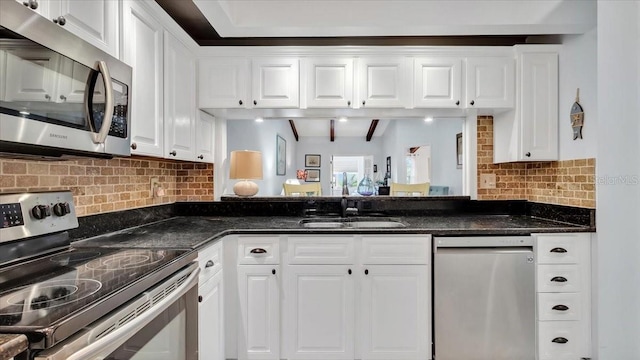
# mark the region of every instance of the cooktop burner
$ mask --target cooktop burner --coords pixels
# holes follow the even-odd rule
[[[99,251],[87,250],[83,250],[79,251],[77,249],[76,251],[59,255],[54,256],[50,258],[50,261],[55,262],[61,265],[67,266],[71,266],[83,263],[100,256],[102,253]]]
[[[70,280],[51,280],[17,289],[14,290],[12,295],[5,300],[8,306],[1,314],[11,314],[11,308],[16,309],[13,314],[50,308],[57,306],[61,306],[94,294],[99,291],[102,286],[101,282],[93,279],[74,279]]]
[[[115,254],[102,257],[86,264],[87,269],[100,270],[107,270],[130,269],[143,266],[147,266],[161,262],[164,258],[164,254],[156,251],[148,250],[125,250],[125,251]]]

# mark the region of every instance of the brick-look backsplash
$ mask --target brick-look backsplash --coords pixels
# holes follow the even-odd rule
[[[69,190],[73,192],[77,215],[82,216],[181,201],[212,201],[214,197],[213,192],[213,164],[183,162],[141,157],[98,159],[84,159],[61,161],[45,161],[0,159],[0,193],[52,190]],[[153,198],[150,189],[151,177],[157,177],[165,192],[165,196]]]
[[[504,163],[498,164],[493,164],[493,118],[489,116],[478,116],[478,142],[477,149],[478,171],[477,178],[480,185],[480,174],[494,173],[496,177],[496,189],[478,189],[478,199],[519,199],[554,204],[595,208],[595,158],[559,161],[541,162]]]

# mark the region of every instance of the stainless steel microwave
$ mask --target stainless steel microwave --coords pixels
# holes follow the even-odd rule
[[[2,1],[0,3],[0,155],[26,154],[44,158],[55,158],[79,155],[101,157],[130,156],[130,100],[132,76],[131,67],[69,32],[16,1]]]

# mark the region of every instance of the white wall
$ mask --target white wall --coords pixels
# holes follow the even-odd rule
[[[596,253],[596,294],[597,314],[595,328],[597,359],[608,360],[631,360],[640,359],[640,227],[638,223],[640,219],[640,159],[640,59],[640,1],[598,0],[597,56],[598,88],[598,133],[596,167],[597,239],[594,249]],[[628,181],[623,183],[616,179]]]
[[[262,196],[279,195],[282,189],[282,185],[287,178],[296,178],[294,161],[297,150],[296,142],[288,122],[284,121],[266,120],[262,123],[258,123],[253,120],[227,120],[227,155],[234,150],[253,150],[262,152],[263,162],[263,180],[254,181],[259,185],[259,191],[257,196]],[[276,136],[277,134],[283,137],[286,141],[286,175],[282,176],[276,175]],[[228,194],[233,194],[232,187],[235,181],[230,181],[225,193]],[[225,175],[228,180],[228,172]]]
[[[568,35],[563,37],[563,44],[559,59],[559,156],[560,160],[595,158],[597,149],[598,123],[597,88],[597,29],[594,29],[582,35]],[[571,107],[575,100],[576,88],[580,88],[580,102],[585,112],[585,125],[582,130],[583,139],[573,140],[573,133],[569,114]]]

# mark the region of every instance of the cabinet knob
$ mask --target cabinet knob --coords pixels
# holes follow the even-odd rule
[[[563,337],[557,337],[552,340],[550,340],[554,343],[562,344],[566,344],[568,341],[569,340]]]
[[[351,275],[352,274],[352,270],[350,269],[348,269],[348,274]]]
[[[205,264],[205,268],[213,267],[214,266],[214,262],[211,260],[210,260]]]
[[[46,100],[50,100],[51,98],[52,97],[48,94],[44,94],[46,95],[44,96]]]
[[[38,8],[38,2],[35,0],[31,0],[27,1],[23,1],[23,5],[28,7],[34,10]]]
[[[351,101],[348,101],[347,104],[349,106],[351,106]]]
[[[458,101],[460,100],[456,101],[455,105],[460,105],[460,101]]]
[[[556,276],[552,278],[551,277],[550,281],[555,282],[559,282],[563,283],[569,281],[564,277],[560,276]]]
[[[369,271],[368,269],[365,269],[364,273],[366,274],[364,275],[368,275]]]
[[[276,273],[276,269],[272,269],[272,274],[275,275]]]
[[[569,310],[569,307],[565,305],[560,304],[552,307],[552,310],[561,311],[565,311]]]
[[[532,155],[530,154],[532,153],[529,152],[525,153],[526,158],[527,157],[530,157]]]
[[[200,154],[197,158],[201,160],[205,157],[201,154],[201,156]]]
[[[254,254],[263,254],[268,252],[265,249],[261,248],[255,248],[249,251],[251,252],[249,253]]]
[[[136,150],[137,148],[137,144],[135,143],[131,143],[131,146],[130,144],[131,149]]]
[[[67,100],[66,96],[62,95],[59,96],[60,100],[65,101]]]
[[[567,253],[567,250],[563,248],[559,247],[558,247],[551,249],[550,252],[553,253]]]
[[[254,105],[257,105],[257,101],[255,99],[253,102]]]
[[[60,26],[64,26],[66,24],[66,20],[63,15],[53,19],[53,22],[59,24]]]
[[[240,104],[238,105],[243,105],[243,101],[241,100],[240,99],[238,103]]]
[[[362,103],[363,107],[366,103],[366,101],[363,100]]]
[[[174,150],[170,152],[169,155],[176,156],[177,154],[178,153]]]
[[[470,103],[471,106],[472,104],[472,107],[475,103],[475,102],[473,99]]]
[[[200,294],[198,297],[198,302],[202,302],[203,300],[203,298]]]

